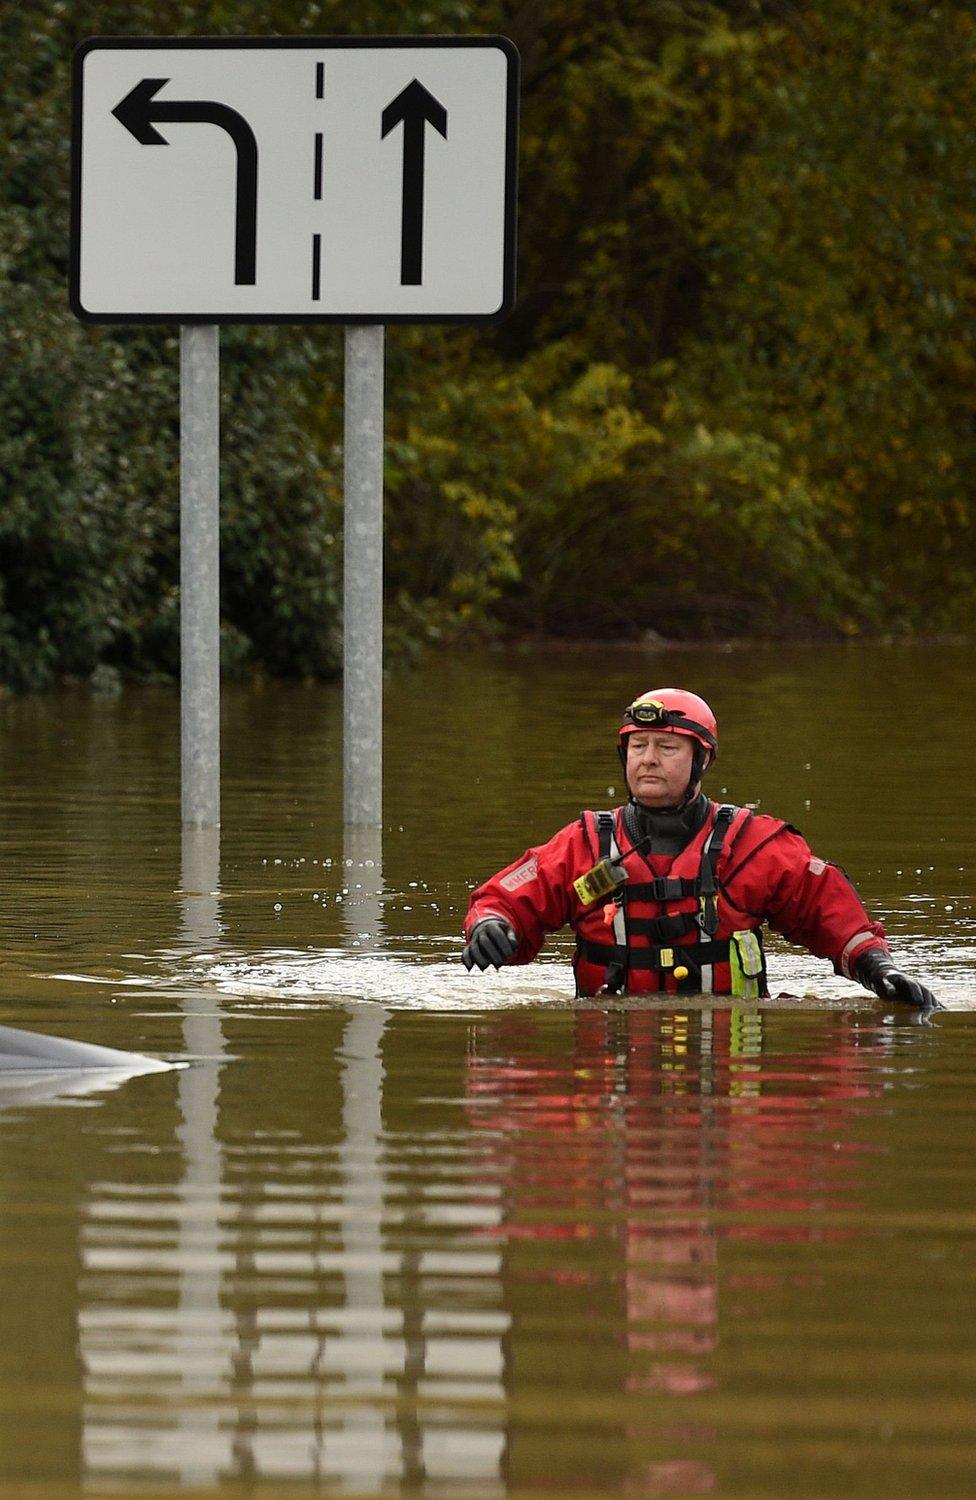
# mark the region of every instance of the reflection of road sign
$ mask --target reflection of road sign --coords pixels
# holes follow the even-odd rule
[[[72,298],[75,313],[89,321],[492,321],[507,315],[513,302],[518,53],[506,38],[429,38],[345,39],[110,39],[85,42],[75,55]]]

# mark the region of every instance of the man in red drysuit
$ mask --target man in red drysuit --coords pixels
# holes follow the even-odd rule
[[[939,1004],[927,988],[894,965],[881,924],[871,920],[849,879],[839,868],[815,856],[799,833],[786,822],[729,804],[715,804],[701,791],[701,780],[717,751],[717,726],[710,708],[698,695],[668,687],[641,695],[625,710],[617,744],[631,800],[610,812],[588,812],[481,885],[472,895],[465,926],[464,963],[468,969],[527,963],[537,956],[547,933],[571,923],[577,940],[574,968],[578,994],[710,993],[752,998],[768,995],[761,929],[763,923],[833,963],[836,972],[861,983],[881,997],[929,1010]]]

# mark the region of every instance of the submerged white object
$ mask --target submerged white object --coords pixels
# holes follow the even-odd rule
[[[34,1073],[69,1070],[86,1072],[110,1070],[124,1072],[129,1075],[168,1071],[175,1065],[144,1055],[0,1025],[0,1074],[28,1072]]]

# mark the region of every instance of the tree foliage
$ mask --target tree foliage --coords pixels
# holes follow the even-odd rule
[[[555,515],[543,491],[525,503],[515,538],[523,581],[505,606],[510,618],[551,628],[599,627],[593,587],[625,610],[626,619],[670,634],[723,629],[912,629],[968,623],[976,577],[971,480],[976,432],[971,378],[976,171],[967,138],[976,100],[976,17],[969,5],[872,0],[648,6],[621,2],[559,22],[554,8],[523,7],[512,15],[527,65],[523,205],[544,204],[544,226],[530,223],[522,267],[524,298],[499,347],[531,372],[534,352],[555,343],[575,356],[562,392],[593,363],[661,440],[629,445],[620,472],[604,487],[580,486]],[[567,542],[558,529],[576,525],[575,569],[548,567]],[[605,562],[599,585],[584,564],[589,546]]]
[[[969,141],[976,105],[976,17],[964,0],[657,0],[434,0],[418,3],[281,0],[94,1],[86,7],[28,0],[3,8],[0,131],[7,165],[0,192],[0,681],[24,687],[104,666],[138,674],[175,671],[178,653],[178,341],[172,330],[79,327],[66,307],[70,53],[84,35],[507,33],[523,55],[519,299],[513,318],[496,329],[396,329],[388,337],[387,564],[390,630],[403,645],[473,627],[609,635],[918,629],[969,623],[976,583],[971,476],[976,470],[972,327],[976,304],[976,165]],[[337,669],[341,533],[341,336],[334,330],[242,328],[223,331],[222,607],[227,660],[282,673],[323,674]]]

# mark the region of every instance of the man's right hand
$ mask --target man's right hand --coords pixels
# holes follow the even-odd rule
[[[483,970],[491,966],[499,968],[513,957],[518,947],[518,938],[512,926],[500,918],[489,917],[481,920],[474,927],[462,953],[462,960],[468,970],[476,967]]]

